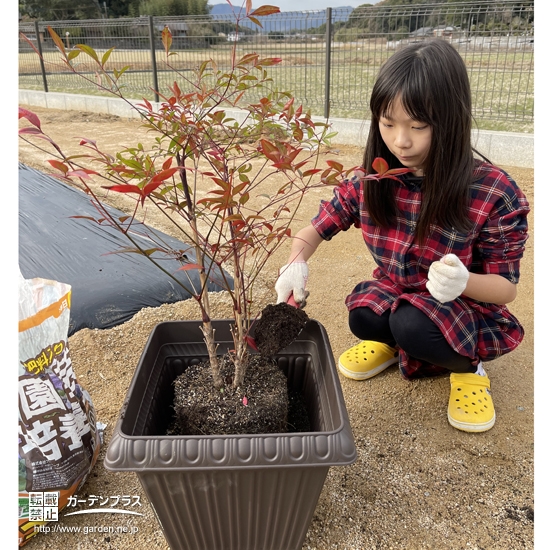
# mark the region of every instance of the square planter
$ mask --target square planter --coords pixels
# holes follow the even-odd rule
[[[311,432],[253,435],[165,436],[171,420],[174,379],[190,365],[208,358],[199,321],[174,321],[158,324],[150,336],[137,367],[106,454],[105,467],[112,471],[132,471],[136,473],[153,508],[169,545],[174,550],[301,550],[329,468],[353,463],[356,458],[356,449],[331,349],[325,329],[316,321],[310,320],[298,339],[275,357],[287,378],[290,389],[300,392],[305,402],[311,428]],[[220,355],[233,347],[229,320],[214,321]]]

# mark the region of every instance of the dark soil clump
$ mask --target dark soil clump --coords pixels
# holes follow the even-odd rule
[[[241,387],[235,389],[229,383],[221,389],[216,389],[213,384],[208,363],[189,366],[174,382],[175,397],[173,406],[174,410],[174,421],[167,435],[212,435],[282,433],[287,432],[289,401],[286,377],[273,359],[259,355],[251,355],[245,379]],[[232,380],[234,367],[227,355],[220,358],[222,378]]]
[[[257,347],[260,354],[267,356],[273,356],[293,342],[297,337],[309,319],[307,313],[303,310],[292,306],[286,303],[280,303],[275,305],[271,304],[266,306],[262,311],[260,319],[254,323],[254,339]]]
[[[294,341],[309,320],[308,315],[302,310],[285,303],[265,306],[260,318],[254,325],[254,338],[259,354],[250,355],[246,376],[241,388],[231,387],[234,367],[228,355],[220,358],[221,376],[227,383],[223,389],[216,389],[212,381],[208,362],[190,366],[174,382],[174,420],[167,435],[213,435],[277,433],[310,431],[308,415],[302,396],[298,393],[288,390],[286,377],[272,357]]]

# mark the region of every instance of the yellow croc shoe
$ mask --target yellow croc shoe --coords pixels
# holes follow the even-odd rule
[[[448,421],[454,427],[460,430],[470,432],[483,432],[492,428],[495,422],[495,412],[490,390],[490,382],[488,377],[472,373],[451,373],[450,377],[451,389],[448,408]]]
[[[356,380],[364,380],[375,376],[393,364],[399,362],[399,353],[397,349],[382,343],[373,341],[363,341],[346,351],[340,356],[338,365],[341,373],[347,377]]]

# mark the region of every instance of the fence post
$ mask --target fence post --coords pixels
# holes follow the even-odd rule
[[[155,99],[154,98],[155,102],[159,102],[158,85],[158,78],[156,60],[155,42],[154,37],[154,33],[153,16],[149,16],[149,32],[150,44],[151,58],[153,77],[153,87]]]
[[[326,45],[325,68],[325,96],[324,115],[325,119],[329,119],[330,109],[330,83],[331,61],[332,33],[332,8],[328,7],[326,10]]]
[[[43,58],[42,47],[40,37],[38,20],[34,22],[37,47],[39,53],[39,57],[41,69],[44,88],[44,92],[48,92],[48,87],[45,67]]]

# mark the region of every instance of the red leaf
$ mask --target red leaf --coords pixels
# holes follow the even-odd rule
[[[96,172],[89,170],[84,169],[81,169],[77,170],[71,171],[66,174],[68,177],[89,178],[91,174],[97,175],[97,172]]]
[[[78,215],[74,215],[69,217],[69,218],[74,219],[84,219],[92,221],[99,223],[97,219],[89,216]]]
[[[264,58],[266,59],[262,59],[257,63],[263,66],[269,66],[276,65],[282,62],[282,58]]]
[[[251,336],[247,335],[246,338],[247,344],[253,349],[257,351],[258,351],[258,349],[254,339]]]
[[[176,81],[175,83],[174,81],[173,88],[172,87],[174,94],[178,100],[181,96],[181,91]]]
[[[401,175],[403,174],[412,172],[412,170],[408,168],[395,168],[397,169],[392,169],[387,171],[385,174],[386,175]]]
[[[263,138],[260,142],[260,146],[261,150],[266,157],[274,162],[280,161],[281,154],[277,147],[268,141]]]
[[[142,194],[142,204],[144,199],[144,198],[149,195],[159,187],[164,182],[160,181],[156,182],[153,179],[151,182],[144,186]]]
[[[246,15],[250,15],[258,17],[259,16],[264,16],[276,13],[280,13],[280,11],[279,7],[274,6],[270,5],[263,5],[265,6],[261,6],[249,14]],[[248,6],[248,1],[247,3],[247,8]]]
[[[310,170],[306,170],[302,175],[306,178],[309,176],[314,176],[312,175],[317,174],[322,170],[319,168],[313,168]]]
[[[20,33],[20,35],[30,46],[35,52],[36,53],[42,58],[41,54],[33,43],[24,33]]]
[[[293,97],[290,99],[289,99],[283,108],[283,111],[285,111],[291,107],[295,100],[295,98]]]
[[[185,270],[183,271],[194,269],[202,270],[204,268],[198,264],[185,264],[185,265],[177,269],[180,270]]]
[[[151,112],[152,112],[152,105],[148,100],[144,98],[143,101],[146,103],[142,104],[139,104],[136,106],[141,107],[145,106],[148,111]]]
[[[170,50],[172,43],[172,35],[170,29],[166,25],[163,30],[161,35],[166,54],[168,54]]]
[[[329,160],[327,161],[326,161],[328,165],[336,170],[336,171],[341,172],[343,171],[343,165],[333,160]]]
[[[47,26],[47,29],[54,42],[60,51],[64,54],[65,54],[65,50],[63,42],[61,39],[53,29],[49,26]]]
[[[376,157],[378,158],[375,158],[372,164],[372,168],[374,169],[377,174],[381,175],[387,172],[389,168],[388,163],[382,158],[380,157]]]
[[[152,178],[151,183],[163,182],[164,181],[176,173],[180,169],[177,167],[173,168],[169,168],[165,169],[158,173]]]
[[[23,127],[18,130],[18,134],[29,134],[40,135],[41,137],[45,137],[42,132],[42,131],[37,128],[33,127]]]
[[[39,129],[41,129],[41,125],[38,116],[34,113],[26,109],[19,107],[19,119],[24,118],[25,118],[32,124]]]
[[[49,160],[48,162],[56,169],[65,174],[69,171],[69,168],[64,164],[61,162],[57,160]]]
[[[125,185],[102,186],[102,187],[111,191],[122,193],[135,193],[140,195],[142,194],[142,190],[136,185],[131,185],[127,184]]]
[[[97,144],[95,140],[88,139],[86,138],[82,138],[79,144],[81,146],[90,144],[91,145],[94,147],[97,147]]]

